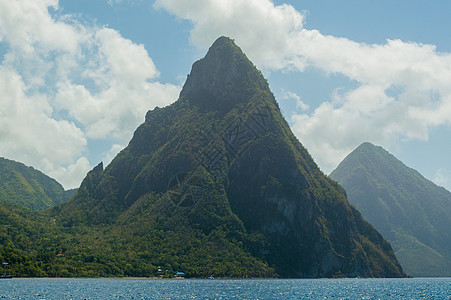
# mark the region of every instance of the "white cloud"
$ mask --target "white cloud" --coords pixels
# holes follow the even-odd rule
[[[102,78],[97,78],[102,80],[107,74],[109,78],[114,79],[116,84],[120,84],[132,87],[136,84],[141,84],[147,80],[157,77],[159,74],[153,62],[149,56],[143,45],[136,45],[131,41],[122,37],[117,31],[109,28],[102,28],[96,32],[95,37],[99,49],[100,59],[106,70],[100,74]]]
[[[77,44],[82,34],[79,29],[71,25],[53,19],[48,12],[48,8],[58,9],[58,0],[24,0],[18,1],[0,0],[0,33],[3,38],[8,41],[11,47],[18,51],[33,55],[39,50],[45,51],[52,50],[64,50],[73,53],[77,50]]]
[[[447,188],[450,192],[451,190],[451,170],[439,169],[436,173],[433,181],[438,185]]]
[[[92,167],[89,161],[86,157],[82,157],[78,159],[78,160],[66,167],[62,166],[55,166],[50,163],[51,167],[49,167],[49,171],[47,173],[50,177],[54,178],[58,178],[58,182],[63,185],[67,189],[78,188],[80,184],[80,179],[85,177],[87,173],[92,169]]]
[[[1,155],[28,164],[34,165],[43,171],[48,171],[49,164],[45,161],[51,158],[53,164],[60,164],[75,159],[79,153],[85,149],[87,142],[83,132],[72,123],[66,120],[56,120],[51,117],[53,110],[44,95],[37,94],[27,95],[27,89],[19,74],[0,65],[0,93],[2,101],[0,108],[0,145]]]
[[[301,110],[304,111],[308,110],[310,106],[303,102],[300,96],[293,92],[282,89],[281,99],[286,100],[294,100],[296,103],[296,108]]]
[[[180,87],[169,84],[163,84],[157,81],[159,72],[143,45],[139,45],[121,36],[117,30],[89,25],[73,16],[60,14],[58,0],[24,0],[18,1],[0,0],[0,42],[6,50],[3,61],[0,61],[0,155],[31,165],[53,176],[67,187],[75,187],[91,167],[88,160],[91,140],[108,139],[112,145],[126,143],[138,125],[143,122],[146,111],[155,107],[166,105],[177,99]],[[49,13],[50,7],[54,13]]]
[[[200,0],[196,1],[184,0],[157,0],[153,7],[166,9],[180,18],[191,20],[195,26],[191,32],[191,40],[199,47],[208,48],[220,35],[225,35],[235,39],[254,63],[261,67],[268,68],[281,68],[294,66],[300,69],[304,67],[304,59],[296,54],[298,45],[294,44],[292,39],[303,29],[304,16],[289,5],[275,6],[270,0]]]
[[[292,115],[293,129],[300,140],[309,150],[325,172],[329,172],[353,149],[363,141],[370,141],[388,147],[403,139],[428,139],[429,130],[438,124],[451,124],[451,53],[438,53],[435,46],[397,40],[389,40],[384,44],[372,44],[358,43],[349,39],[323,35],[318,30],[308,30],[304,28],[305,15],[288,5],[275,6],[270,0],[254,0],[250,1],[236,0],[225,1],[219,0],[204,0],[193,2],[186,0],[156,0],[155,7],[165,9],[180,18],[192,21],[191,40],[195,45],[206,48],[217,37],[224,35],[235,39],[237,43],[258,67],[269,70],[291,70],[304,71],[306,67],[319,69],[328,74],[339,73],[360,84],[357,88],[344,94],[337,93],[329,100],[312,111]],[[393,96],[390,92],[394,88],[399,88],[399,93]]]
[[[104,163],[104,167],[105,167],[115,158],[117,154],[125,148],[125,146],[117,144],[114,144],[106,154],[105,157]]]

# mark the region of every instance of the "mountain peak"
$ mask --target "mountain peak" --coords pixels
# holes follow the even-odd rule
[[[380,146],[364,143],[348,155],[329,176],[335,180],[346,189],[349,200],[362,214],[382,235],[392,243],[395,253],[402,265],[409,275],[422,277],[451,276],[451,237],[448,232],[451,227],[451,193],[423,177],[419,172],[407,166],[386,150]]]
[[[270,93],[269,87],[267,82],[262,75],[236,44],[233,40],[227,37],[220,37],[211,46],[205,57],[194,63],[191,71],[180,94],[180,98],[186,98],[193,104],[198,105],[204,108],[217,109],[226,109],[237,103],[248,102],[250,98],[258,92],[265,91]]]
[[[402,271],[390,247],[347,201],[344,190],[320,171],[309,154],[292,133],[281,113],[265,79],[235,43],[230,38],[220,37],[210,48],[205,57],[195,63],[178,100],[173,105],[149,112],[144,123],[136,130],[128,146],[103,170],[89,172],[75,197],[61,209],[61,223],[68,228],[81,223],[112,229],[129,241],[123,246],[136,252],[150,254],[135,261],[136,266],[147,265],[149,270],[154,261],[168,269],[184,267],[184,272],[189,276],[271,276],[293,277],[370,276],[404,276]],[[166,255],[174,249],[174,255]]]
[[[402,162],[395,158],[394,156],[381,146],[375,145],[369,142],[365,142],[360,145],[342,161],[344,162],[350,160],[355,160],[353,161],[359,160],[363,162],[368,163],[368,161],[373,161],[377,159],[379,164],[384,163],[388,164],[387,167],[393,164],[401,166],[405,166]],[[372,166],[379,168],[379,165]]]
[[[356,148],[355,151],[378,151],[376,150],[383,151],[387,151],[380,146],[375,145],[369,142],[364,142]]]
[[[357,147],[357,149],[360,148],[371,148],[376,147],[375,145],[369,142],[363,142],[362,144]]]

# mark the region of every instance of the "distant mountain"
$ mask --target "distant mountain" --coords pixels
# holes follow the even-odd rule
[[[424,178],[421,174],[405,165],[381,147],[375,146],[369,143],[364,143],[347,156],[329,176],[338,182],[345,188],[349,200],[362,214],[384,237],[390,241],[400,262],[407,274],[414,276],[451,276],[451,193],[445,189]]]
[[[39,171],[31,167],[25,166],[24,164],[0,157],[0,202],[7,202],[33,209],[38,210],[52,207],[70,199],[74,194],[76,190],[71,190],[65,191],[63,187],[58,182]]]
[[[143,124],[138,128],[129,144],[105,169],[101,163],[87,175],[74,197],[68,202],[54,209],[55,223],[63,226],[65,231],[79,234],[89,232],[84,238],[86,247],[95,246],[90,255],[80,255],[70,247],[66,248],[65,260],[85,259],[90,267],[81,268],[88,274],[120,272],[133,276],[158,275],[159,270],[183,271],[187,276],[266,277],[274,276],[291,277],[332,277],[336,276],[389,277],[401,277],[405,274],[396,259],[389,243],[348,203],[344,190],[321,172],[306,150],[295,137],[283,117],[266,80],[231,39],[222,36],[210,48],[206,56],[194,64],[178,100],[170,106],[149,111]],[[113,264],[114,261],[125,261],[124,265]]]

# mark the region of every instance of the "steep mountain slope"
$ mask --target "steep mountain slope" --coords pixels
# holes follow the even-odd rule
[[[76,191],[74,190],[65,191],[63,187],[55,180],[47,176],[41,172],[31,167],[28,167],[21,163],[10,160],[4,158],[0,158],[0,202],[7,202],[37,210],[52,207],[70,199]]]
[[[451,227],[451,193],[428,180],[415,170],[409,168],[381,147],[375,146],[369,143],[364,143],[347,156],[339,166],[329,175],[332,179],[336,180],[346,189],[349,200],[376,229],[380,231],[382,235],[392,243],[395,252],[405,271],[411,276],[451,276],[451,236],[449,231]]]
[[[101,164],[88,174],[72,200],[54,210],[57,215],[56,222],[68,230],[77,231],[84,226],[101,228],[119,251],[128,251],[130,262],[142,261],[142,272],[153,272],[157,266],[181,270],[190,276],[261,276],[310,277],[354,276],[398,277],[404,274],[390,246],[373,227],[363,220],[359,212],[349,205],[344,190],[320,171],[308,153],[294,136],[282,115],[265,79],[232,40],[221,36],[211,47],[205,57],[194,64],[178,100],[170,106],[149,111],[143,124],[138,128],[128,146],[104,170]]]

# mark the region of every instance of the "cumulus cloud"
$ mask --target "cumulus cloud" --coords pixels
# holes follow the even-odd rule
[[[82,33],[76,28],[68,24],[54,20],[48,12],[48,8],[58,9],[58,0],[30,0],[16,1],[0,0],[0,33],[4,40],[8,41],[9,45],[17,51],[25,52],[33,56],[37,50],[50,50],[61,49],[73,53],[78,47],[77,43]]]
[[[433,182],[440,186],[446,187],[451,186],[451,172],[450,170],[440,169],[436,172]]]
[[[195,45],[205,48],[211,45],[215,39],[222,35],[234,38],[250,57],[252,61],[261,67],[274,68],[294,67],[301,69],[304,67],[304,59],[296,53],[298,45],[294,44],[293,40],[298,32],[302,31],[305,17],[289,5],[275,6],[270,0],[231,0],[227,1],[215,0],[200,0],[196,1],[182,0],[156,0],[153,7],[167,10],[180,18],[191,20],[194,26],[191,32],[191,39]]]
[[[354,90],[343,92],[338,89],[329,100],[312,111],[296,113],[292,116],[292,129],[304,145],[308,148],[323,171],[330,172],[346,155],[363,141],[369,141],[388,147],[403,139],[428,139],[428,133],[435,125],[451,124],[451,53],[439,53],[435,46],[397,40],[388,40],[383,44],[372,44],[358,43],[349,39],[325,35],[318,31],[304,28],[305,17],[303,13],[295,10],[291,5],[275,5],[269,0],[232,0],[228,1],[214,0],[198,0],[195,4],[187,0],[156,0],[155,8],[165,9],[180,18],[192,21],[191,39],[194,44],[200,47],[206,47],[218,36],[224,35],[233,37],[258,67],[269,70],[285,70],[304,71],[306,67],[319,69],[328,74],[342,74],[359,84]]]
[[[137,45],[122,37],[117,31],[107,28],[102,28],[97,30],[90,41],[89,47],[94,50],[95,60],[81,66],[79,72],[80,76],[79,80],[85,84],[76,83],[69,77],[62,79],[57,83],[58,91],[55,97],[55,105],[58,109],[67,111],[70,116],[85,126],[85,133],[88,138],[95,139],[113,138],[123,143],[127,141],[138,124],[144,120],[144,112],[156,106],[164,106],[176,100],[180,87],[169,84],[163,84],[152,80],[158,77],[159,73],[143,45]],[[89,88],[89,81],[94,82],[94,88]]]
[[[436,52],[434,46],[396,41],[389,41],[384,45],[371,45],[357,44],[348,40],[324,37],[329,40],[330,46],[318,46],[323,49],[335,49],[341,54],[334,60],[326,55],[319,56],[307,53],[311,60],[312,65],[327,71],[341,73],[361,83],[356,89],[335,97],[319,106],[311,115],[301,114],[293,116],[293,129],[298,136],[312,151],[323,169],[328,172],[354,148],[363,141],[371,141],[389,148],[402,139],[418,139],[427,140],[430,129],[434,126],[451,123],[451,91],[446,82],[451,80],[451,55]],[[398,93],[390,93],[393,88],[397,89]]]
[[[53,110],[44,95],[37,94],[27,95],[27,89],[19,74],[0,65],[0,93],[2,101],[0,108],[0,144],[1,154],[8,157],[10,156],[25,163],[37,162],[39,165],[46,166],[50,165],[46,160],[51,157],[53,164],[59,164],[73,159],[83,150],[87,143],[86,139],[82,131],[78,128],[73,123],[66,120],[56,120],[51,117]]]
[[[57,0],[24,0],[18,1],[0,0],[0,45],[4,52],[0,64],[0,156],[17,160],[33,166],[52,176],[68,188],[76,187],[91,167],[89,160],[90,142],[97,139],[108,139],[112,144],[125,144],[131,137],[133,131],[144,119],[145,112],[157,106],[164,106],[176,100],[180,87],[157,82],[159,72],[143,45],[136,44],[120,35],[117,31],[110,28],[88,25],[74,16],[61,14]]]
[[[89,161],[86,157],[81,157],[73,163],[67,166],[60,165],[58,166],[52,166],[49,168],[48,175],[53,178],[58,178],[58,182],[67,188],[77,188],[80,184],[80,179],[85,177],[88,171],[92,169],[92,167]]]
[[[281,99],[286,100],[294,100],[296,104],[296,108],[300,110],[305,111],[309,109],[309,105],[303,102],[300,96],[293,92],[283,89],[282,90]]]
[[[110,149],[105,155],[104,166],[106,166],[115,158],[117,154],[125,148],[125,146],[117,144],[113,144]]]

